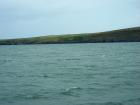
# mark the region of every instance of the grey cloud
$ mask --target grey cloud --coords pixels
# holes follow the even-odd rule
[[[59,34],[72,33],[93,32],[102,31],[114,29],[118,28],[122,28],[140,25],[140,22],[138,21],[140,9],[139,8],[135,8],[134,3],[131,2],[134,1],[136,2],[140,0],[125,0],[126,1],[118,0],[5,0],[1,0],[0,3],[0,38],[6,38],[23,37],[34,36],[44,34]]]

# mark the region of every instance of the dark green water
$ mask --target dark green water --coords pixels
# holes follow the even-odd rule
[[[102,44],[98,43],[96,44],[65,44],[43,45],[23,45],[15,46],[17,45],[5,46],[0,46],[0,105],[140,105],[140,43],[106,43]]]

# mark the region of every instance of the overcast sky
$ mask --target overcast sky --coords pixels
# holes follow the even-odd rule
[[[0,0],[0,39],[8,38],[12,38],[27,37],[44,35],[57,34],[82,33],[84,33],[97,32],[111,30],[116,29],[140,26],[140,0]]]

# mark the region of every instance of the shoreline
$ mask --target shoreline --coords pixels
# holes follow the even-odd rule
[[[59,35],[40,36],[40,37],[21,38],[13,39],[4,39],[0,40],[0,45],[22,45],[39,44],[68,44],[85,43],[113,43],[120,42],[118,43],[125,42],[140,42],[140,27],[136,27],[134,28],[130,28],[117,30],[104,32],[96,33],[92,33],[76,34]]]

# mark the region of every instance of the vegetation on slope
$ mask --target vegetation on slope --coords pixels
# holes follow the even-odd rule
[[[66,43],[89,43],[106,42],[140,42],[140,27],[137,27],[133,28],[123,29],[111,31],[98,33],[93,33],[77,34],[61,35],[53,35],[37,37],[27,38],[10,39],[4,40],[0,40],[0,45],[11,45],[28,44],[49,44]]]

